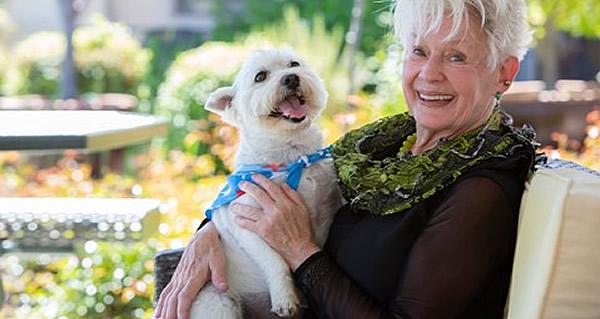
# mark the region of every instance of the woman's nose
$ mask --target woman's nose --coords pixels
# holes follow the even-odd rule
[[[421,70],[419,74],[419,77],[428,82],[432,82],[443,81],[444,77],[442,65],[439,60],[432,57],[430,57],[422,66]]]

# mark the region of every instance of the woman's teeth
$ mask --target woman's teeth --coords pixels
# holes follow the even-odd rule
[[[451,95],[427,95],[420,93],[418,93],[419,98],[420,98],[427,101],[448,101],[453,99],[453,96]]]

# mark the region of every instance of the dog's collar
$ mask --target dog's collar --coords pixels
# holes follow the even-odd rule
[[[206,219],[211,219],[213,211],[218,208],[229,203],[245,193],[239,189],[239,183],[243,181],[252,182],[252,176],[256,174],[260,174],[270,179],[287,173],[287,183],[292,189],[297,190],[303,170],[314,163],[326,158],[331,158],[330,151],[332,147],[331,145],[308,155],[303,155],[296,161],[289,163],[285,163],[261,165],[242,165],[235,172],[228,176],[226,185],[219,193],[217,197],[210,207],[205,212]]]

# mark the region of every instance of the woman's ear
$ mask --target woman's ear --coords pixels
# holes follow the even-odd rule
[[[231,107],[231,103],[233,98],[233,87],[221,87],[216,90],[210,94],[205,104],[204,108],[207,110],[217,114],[222,117],[224,112]]]
[[[497,87],[497,92],[503,93],[508,90],[514,79],[514,78],[519,70],[520,64],[519,59],[513,56],[509,56],[501,63]]]

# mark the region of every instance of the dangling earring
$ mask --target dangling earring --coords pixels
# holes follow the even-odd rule
[[[500,104],[500,102],[502,95],[500,92],[496,92],[495,97],[496,102],[495,107],[498,107]]]

